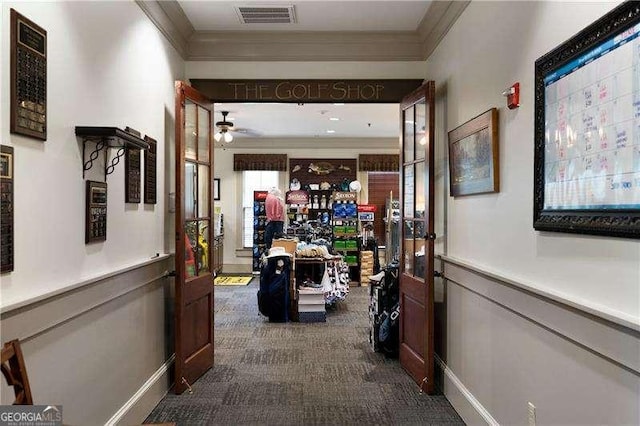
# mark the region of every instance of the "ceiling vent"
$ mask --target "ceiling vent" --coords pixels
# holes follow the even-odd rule
[[[290,24],[296,22],[295,14],[293,5],[289,6],[236,6],[235,8],[242,24]]]

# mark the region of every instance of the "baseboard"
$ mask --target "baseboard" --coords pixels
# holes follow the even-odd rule
[[[222,273],[227,274],[232,274],[236,273],[245,274],[251,274],[252,270],[252,265],[249,263],[245,264],[224,264],[223,267]]]
[[[175,359],[175,354],[173,354],[137,391],[104,425],[110,426],[119,424],[128,425],[142,423],[151,411],[157,404],[167,393],[170,388],[170,371]]]
[[[437,368],[441,369],[443,376],[443,383],[444,393],[447,398],[467,425],[482,425],[487,424],[493,426],[498,426],[499,424],[484,407],[440,358],[436,354],[435,359]]]

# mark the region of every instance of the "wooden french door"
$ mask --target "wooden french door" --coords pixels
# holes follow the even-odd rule
[[[176,272],[175,317],[175,393],[180,394],[213,365],[214,355],[213,315],[214,291],[211,263],[213,254],[213,156],[212,133],[212,102],[184,82],[176,81],[175,113],[176,121],[175,153],[176,163],[176,213],[175,217],[176,243],[175,268]]]
[[[434,103],[435,85],[433,81],[429,81],[403,99],[401,103],[401,189],[400,193],[402,225],[400,276],[400,363],[425,392],[430,393],[434,391],[434,276],[433,272],[434,228]]]

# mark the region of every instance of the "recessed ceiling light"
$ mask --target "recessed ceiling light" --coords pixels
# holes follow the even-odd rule
[[[331,133],[329,134],[335,133],[335,130],[327,130],[327,133]]]
[[[333,105],[338,106],[342,106],[346,104],[342,103],[334,103]]]
[[[332,121],[339,121],[340,119],[336,117],[330,117],[329,120]]]

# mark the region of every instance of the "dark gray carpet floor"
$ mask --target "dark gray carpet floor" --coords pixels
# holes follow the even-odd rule
[[[258,279],[247,286],[215,286],[215,366],[192,385],[194,394],[168,394],[155,408],[145,421],[150,423],[175,422],[179,425],[378,425],[460,425],[464,423],[443,395],[421,395],[417,386],[400,366],[398,361],[373,352],[368,342],[368,292],[366,287],[353,287],[346,300],[327,312],[327,323],[271,323],[258,314],[256,298]]]

